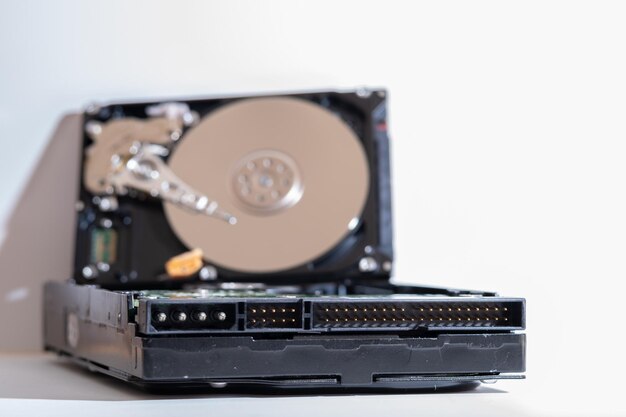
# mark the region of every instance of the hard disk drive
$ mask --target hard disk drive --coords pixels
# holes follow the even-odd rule
[[[274,95],[91,105],[84,112],[82,148],[74,277],[67,283],[47,283],[45,291],[45,346],[91,369],[148,387],[255,387],[332,389],[425,388],[472,385],[481,380],[522,377],[525,364],[525,300],[499,297],[495,293],[390,284],[393,267],[390,174],[385,90],[361,89],[353,91],[326,91]]]
[[[392,265],[389,188],[384,91],[375,91],[365,97],[354,94],[302,94],[289,96],[115,105],[92,109],[85,121],[85,150],[75,278],[80,283],[96,282],[110,286],[169,281],[163,266],[174,256],[195,249],[202,252],[202,268],[184,277],[188,281],[208,280],[270,282],[348,278],[366,273],[372,276],[389,275]]]

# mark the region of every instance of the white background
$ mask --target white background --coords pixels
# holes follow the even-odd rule
[[[521,414],[626,414],[626,407],[620,399],[624,371],[626,260],[626,6],[621,2],[479,1],[444,2],[322,1],[304,2],[116,1],[1,1],[0,10],[0,221],[7,219],[60,114],[94,100],[111,100],[372,85],[388,87],[392,144],[397,260],[395,274],[402,281],[496,290],[505,295],[524,296],[528,299],[528,381],[502,385]]]

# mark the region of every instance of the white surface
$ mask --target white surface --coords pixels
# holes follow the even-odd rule
[[[530,381],[500,381],[494,385],[483,385],[474,391],[451,393],[432,393],[381,395],[276,395],[262,396],[245,394],[204,396],[198,394],[185,396],[177,395],[161,396],[149,394],[100,374],[93,374],[50,355],[36,354],[0,354],[0,368],[4,371],[0,383],[0,416],[33,415],[59,416],[76,415],[100,416],[125,415],[159,417],[184,416],[188,417],[212,415],[219,416],[244,415],[267,416],[359,416],[369,415],[380,416],[501,416],[565,415],[597,416],[603,414],[597,404],[598,399],[585,394],[589,385],[578,381],[564,386],[567,390],[559,389],[557,384],[564,383],[560,378],[554,378],[551,389],[541,389]],[[606,386],[608,403],[603,404],[610,415],[622,415],[624,409],[617,406],[621,386]]]
[[[505,408],[509,414],[626,415],[620,396],[624,373],[622,324],[626,269],[626,162],[626,44],[626,4],[618,2],[382,2],[354,1],[276,2],[140,1],[88,2],[3,1],[0,17],[0,173],[0,220],[6,219],[59,114],[89,101],[351,86],[365,84],[389,87],[393,144],[397,277],[413,282],[492,289],[528,298],[528,381],[503,384],[510,394],[401,397],[399,404],[390,398],[333,397],[320,402],[329,415],[337,407],[349,414],[380,413],[381,408],[405,407],[402,412],[445,409],[482,415]],[[309,414],[314,406],[309,399],[201,400],[116,404],[56,403],[70,410],[131,408],[136,415],[145,410],[209,412],[225,407],[234,412],[252,409],[259,414],[293,410],[301,404]],[[0,407],[17,406],[50,411],[48,402],[3,402]],[[0,295],[4,303],[16,297],[14,293]],[[26,296],[13,302],[39,302]]]

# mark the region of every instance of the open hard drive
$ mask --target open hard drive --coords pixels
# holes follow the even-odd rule
[[[525,367],[525,300],[499,297],[492,293],[390,284],[393,266],[391,204],[385,90],[362,90],[345,92],[318,92],[268,96],[216,98],[89,106],[84,115],[82,156],[74,277],[67,283],[47,283],[45,291],[45,346],[91,369],[148,387],[248,387],[336,389],[427,388],[476,385],[478,381],[521,377]]]

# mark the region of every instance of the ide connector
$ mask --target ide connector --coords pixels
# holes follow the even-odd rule
[[[379,328],[411,328],[420,327],[432,329],[437,328],[518,328],[523,326],[521,312],[522,305],[515,302],[448,302],[346,302],[318,303],[314,307],[313,322],[313,328],[352,329]]]

